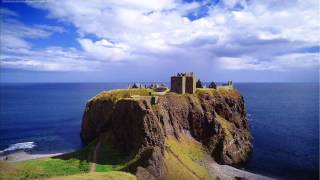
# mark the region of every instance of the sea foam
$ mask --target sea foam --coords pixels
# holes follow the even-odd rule
[[[9,147],[1,151],[0,152],[1,153],[3,153],[13,151],[28,149],[31,149],[35,147],[37,145],[33,142],[21,142],[23,143],[18,143],[10,145]]]

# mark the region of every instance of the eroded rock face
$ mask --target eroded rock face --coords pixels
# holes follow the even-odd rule
[[[134,153],[141,152],[147,148],[153,148],[149,158],[143,166],[150,173],[156,177],[164,177],[165,171],[163,160],[165,138],[168,136],[175,136],[178,140],[181,135],[185,133],[189,134],[208,148],[212,156],[218,163],[232,165],[236,165],[244,162],[247,158],[252,148],[249,127],[245,109],[243,97],[236,90],[229,90],[222,93],[214,93],[198,95],[179,95],[172,93],[159,97],[157,105],[151,105],[149,100],[143,98],[138,100],[128,99],[113,100],[109,99],[97,99],[88,101],[83,118],[81,134],[82,141],[87,144],[104,132],[111,134],[110,142],[121,151],[128,153]],[[146,175],[148,173],[142,173],[141,167],[138,173]]]

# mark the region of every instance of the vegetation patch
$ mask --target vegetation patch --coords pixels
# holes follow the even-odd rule
[[[197,88],[195,93],[199,96],[201,96],[205,94],[214,95],[218,93],[218,90],[217,89],[209,88]]]
[[[0,161],[0,179],[18,179],[20,178],[16,177],[19,172],[19,168],[18,170],[13,164],[8,163],[4,161]]]
[[[232,133],[230,132],[232,132],[234,128],[234,124],[233,124],[217,114],[216,112],[215,114],[217,122],[218,121],[222,128],[227,138],[229,138],[229,139],[233,137]]]
[[[97,152],[98,153],[97,156],[98,158],[96,164],[96,171],[99,172],[117,171],[126,169],[127,167],[138,160],[139,160],[139,155],[131,156],[125,155],[115,150],[114,149],[111,145],[106,143],[102,143],[99,148]]]
[[[116,100],[124,98],[129,98],[132,96],[151,96],[155,94],[154,90],[150,89],[115,89],[117,90],[106,91],[102,92],[93,98],[93,101],[97,100],[101,100],[108,99]]]
[[[89,168],[90,165],[88,161],[82,161],[78,159],[70,159],[66,160],[60,159],[55,159],[49,158],[47,159],[43,159],[31,160],[23,162],[17,165],[20,168],[25,170],[30,169],[31,167],[32,171],[27,172],[30,173],[31,177],[47,177],[56,176],[67,175],[83,173],[88,172]]]
[[[6,166],[6,168],[10,167],[9,171],[0,173],[0,179],[39,179],[46,178],[54,176],[59,176],[76,174],[88,172],[90,164],[86,161],[82,161],[77,159],[72,159],[66,160],[58,159],[46,158],[43,159],[30,160],[14,164],[5,163],[1,162],[2,166]]]
[[[134,180],[138,179],[133,175],[129,173],[118,171],[111,171],[109,172],[102,172],[104,173],[99,172],[95,172],[83,174],[68,176],[55,177],[50,179],[51,180],[77,180],[100,179],[108,179],[130,180]]]
[[[190,101],[190,103],[193,107],[194,108],[198,109],[196,110],[201,110],[202,109],[200,100],[199,100],[198,96],[197,96],[193,94],[189,94],[187,95]]]
[[[95,163],[95,171],[98,172],[120,171],[127,171],[130,166],[135,163],[141,159],[141,154],[132,154],[130,155],[122,153],[116,150],[109,142],[109,135],[105,134],[101,136],[95,145],[94,149],[92,151],[92,158]]]
[[[167,174],[166,179],[175,179],[179,176],[179,179],[210,179],[210,177],[207,169],[198,163],[202,161],[205,162],[205,150],[200,143],[197,142],[186,136],[182,136],[179,141],[173,137],[167,138],[165,143],[166,147],[165,156],[165,163],[168,171]]]
[[[43,158],[31,160],[24,161],[15,163],[10,163],[2,162],[0,163],[1,169],[7,169],[4,171],[0,171],[0,179],[40,179],[47,178],[55,176],[64,176],[77,174],[84,173],[88,172],[90,168],[90,162],[87,160],[91,158],[91,153],[97,141],[94,141],[87,146],[87,147],[75,152],[69,153],[54,157],[48,158]]]
[[[220,95],[226,97],[231,97],[238,98],[240,95],[240,93],[236,90],[232,88],[228,87],[218,87],[217,89],[209,88],[197,88],[195,93],[197,94],[195,95],[201,96],[205,94],[214,95]]]
[[[222,95],[223,96],[227,97],[227,96],[235,98],[239,98],[240,97],[240,93],[236,90],[232,88],[227,87],[223,88],[225,87],[222,87],[217,89],[218,93]]]

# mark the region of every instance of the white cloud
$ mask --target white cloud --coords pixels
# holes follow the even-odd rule
[[[42,38],[46,38],[53,34],[54,33],[62,33],[66,30],[62,27],[45,25],[34,25],[32,26],[23,24],[21,22],[11,18],[3,18],[0,23],[1,23],[1,37],[0,41],[1,45],[1,48],[31,48],[31,44],[27,42],[26,38],[33,39]]]
[[[93,42],[92,40],[88,39],[78,39],[79,42],[84,51],[88,53],[88,56],[92,56],[98,59],[103,59],[111,61],[114,60],[122,60],[127,58],[130,56],[129,52],[129,48],[127,45],[119,43],[120,44],[113,43],[105,39],[103,39],[99,41]]]
[[[86,71],[99,70],[99,62],[91,61],[87,61],[87,57],[80,51],[73,49],[66,49],[58,47],[45,47],[37,50],[33,49],[32,44],[28,42],[28,39],[32,39],[47,38],[54,33],[62,33],[66,30],[62,27],[46,25],[27,25],[10,17],[13,16],[19,16],[15,12],[1,9],[1,13],[5,12],[8,16],[1,18],[1,32],[0,36],[1,50],[0,62],[1,68],[19,69],[37,71]]]
[[[301,68],[307,68],[320,66],[319,65],[320,62],[319,53],[289,53],[291,54],[287,54],[275,57],[274,60],[275,63],[280,65],[284,67]]]
[[[273,0],[254,1],[236,0],[224,0],[215,5],[210,4],[206,7],[201,2],[186,3],[182,1],[165,0],[161,1],[153,0],[148,1],[128,0],[106,1],[97,0],[91,1],[49,1],[42,3],[29,3],[32,7],[40,8],[48,11],[48,17],[57,19],[64,22],[71,23],[76,27],[79,34],[78,41],[82,49],[76,52],[83,55],[85,59],[91,59],[106,63],[111,62],[150,60],[160,62],[171,57],[173,61],[192,61],[196,65],[200,57],[206,62],[219,63],[221,68],[236,70],[243,69],[265,71],[284,71],[295,68],[308,68],[318,66],[314,59],[318,57],[318,53],[296,53],[301,49],[318,46],[320,41],[319,4],[318,0],[294,0],[289,2]],[[58,27],[34,26],[31,30],[18,24],[17,32],[22,32],[23,36],[7,33],[12,36],[3,39],[11,39],[12,46],[30,48],[31,45],[24,41],[24,37],[42,38],[47,37],[52,33],[65,31]],[[191,14],[197,14],[205,8],[208,10],[207,14],[194,20],[190,20],[187,16]],[[90,35],[95,35],[95,39],[89,39]],[[9,26],[7,30],[14,29]]]
[[[249,57],[223,57],[219,59],[223,69],[236,70],[257,70],[255,71],[264,70],[278,70],[282,71],[283,69],[276,64],[269,62],[271,61],[263,62],[256,60],[258,59],[253,59]]]
[[[0,41],[1,47],[2,48],[6,47],[13,48],[30,48],[30,44],[23,39],[19,37],[13,35],[7,34],[2,34],[1,37]]]
[[[315,67],[319,66],[320,61],[318,53],[290,53],[292,54],[288,54],[274,57],[272,60],[264,61],[259,60],[251,58],[252,57],[223,57],[219,59],[219,60],[221,64],[222,68],[232,70],[245,70],[266,71],[266,70],[273,71],[287,71],[293,68],[304,69]]]
[[[4,68],[20,69],[36,71],[86,71],[99,70],[101,67],[101,63],[94,61],[88,61],[86,56],[81,52],[74,49],[65,49],[57,47],[51,47],[41,50],[33,50],[21,48],[17,49],[4,49],[3,53],[1,57],[1,67]]]

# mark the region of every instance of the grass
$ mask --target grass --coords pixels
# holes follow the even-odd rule
[[[81,150],[74,152],[54,157],[48,158],[43,158],[18,162],[13,164],[2,162],[0,163],[1,169],[7,168],[7,171],[0,171],[0,179],[40,179],[47,178],[55,176],[63,176],[84,173],[88,172],[90,168],[90,163],[88,160],[90,157],[90,153],[94,147],[96,142],[94,141],[85,148]]]
[[[135,95],[142,96],[150,96],[150,93],[152,96],[155,92],[151,89],[115,89],[117,90],[106,91],[102,92],[93,98],[93,101],[100,99],[99,100],[109,99],[116,100],[124,98],[130,98],[130,97]]]
[[[1,180],[4,179],[23,179],[18,177],[17,176],[19,169],[18,169],[12,164],[8,163],[4,161],[0,161],[0,178]],[[25,177],[24,179],[26,179]]]
[[[123,170],[127,168],[132,164],[136,162],[140,159],[140,155],[130,156],[126,156],[114,150],[113,147],[103,142],[99,147],[97,151],[98,157],[96,164],[96,172],[112,172],[108,174],[86,174],[90,171],[91,163],[87,160],[92,160],[94,151],[98,141],[95,140],[86,147],[81,150],[74,152],[55,157],[30,160],[24,161],[17,163],[13,164],[0,161],[0,179],[44,179],[58,176],[69,177],[66,179],[77,179],[77,177],[85,177],[89,178],[100,177],[108,177],[111,179],[135,179],[131,176],[126,176],[127,173],[117,172],[113,172],[116,171]],[[118,174],[119,178],[115,178]],[[69,176],[74,175],[76,176]]]
[[[120,169],[121,165],[121,162],[124,161],[122,155],[113,149],[111,145],[106,143],[100,143],[99,149],[97,150],[97,154],[96,171],[99,172],[104,172],[116,170]]]
[[[218,90],[217,89],[209,88],[197,88],[195,93],[199,96],[201,96],[205,94],[213,95],[218,93]]]
[[[54,176],[60,176],[76,174],[88,172],[90,164],[88,162],[82,161],[75,159],[64,160],[58,159],[46,158],[44,159],[29,160],[19,163],[13,165],[2,162],[2,166],[10,167],[10,171],[2,172],[0,174],[0,179],[39,179],[46,178]]]
[[[215,114],[217,122],[218,121],[222,128],[227,138],[229,138],[229,139],[233,137],[232,133],[230,132],[233,130],[234,126],[233,124],[217,114],[216,112]]]
[[[128,175],[128,173],[116,172],[115,171],[125,170],[131,165],[141,159],[139,154],[131,156],[127,156],[116,151],[114,149],[112,146],[103,141],[99,147],[97,153],[96,172],[112,172],[107,174],[95,174],[89,173],[91,165],[91,161],[93,157],[93,153],[97,145],[97,140],[95,140],[86,147],[81,150],[71,153],[65,154],[60,156],[49,158],[45,158],[25,161],[13,164],[7,163],[0,161],[0,179],[45,179],[58,176],[67,177],[67,179],[77,179],[78,177],[91,178],[95,179],[95,177],[99,178],[120,179],[135,179],[136,176]],[[69,176],[74,175],[76,176]]]
[[[235,89],[228,87],[218,87],[217,89],[209,88],[197,88],[196,91],[196,95],[201,96],[205,94],[214,95],[220,95],[226,97],[230,96],[228,97],[238,98],[240,97],[240,93]]]
[[[128,170],[130,166],[139,161],[142,160],[142,153],[146,153],[144,151],[140,153],[137,154],[127,155],[122,154],[116,151],[109,145],[105,143],[101,145],[99,150],[98,151],[98,161],[96,164],[96,172],[100,172],[119,171],[124,171]]]
[[[196,110],[200,110],[202,109],[200,100],[199,99],[197,95],[193,94],[187,94],[186,96],[189,98],[190,102],[190,104],[193,106],[191,107],[198,109]]]
[[[49,179],[52,180],[87,180],[102,179],[111,180],[115,179],[120,180],[134,180],[138,179],[133,175],[129,173],[117,171],[109,171],[111,172],[98,173],[100,172],[95,172],[84,174],[75,175],[69,176],[56,177]]]
[[[106,143],[102,143],[100,146],[100,147],[97,152],[98,160],[96,164],[96,171],[99,172],[105,172],[112,171],[121,170],[127,167],[128,164],[132,158],[130,159],[129,157],[114,150],[114,148],[110,145]]]
[[[205,162],[204,155],[205,151],[201,144],[190,138],[186,136],[182,136],[179,142],[175,137],[170,137],[166,139],[165,163],[168,171],[165,179],[171,180],[172,179],[177,179],[178,176],[180,180],[181,179],[210,179],[208,171],[206,168],[197,163],[201,161]]]
[[[90,166],[89,162],[76,159],[70,159],[66,160],[58,159],[47,158],[49,159],[33,160],[25,161],[17,165],[18,167],[22,167],[23,169],[34,168],[32,169],[37,169],[40,171],[34,171],[33,174],[35,176],[42,176],[47,177],[58,176],[75,174],[88,172]]]
[[[218,88],[217,91],[223,96],[227,97],[227,96],[235,98],[239,98],[240,97],[240,93],[235,89],[231,89],[227,87],[228,88]]]

